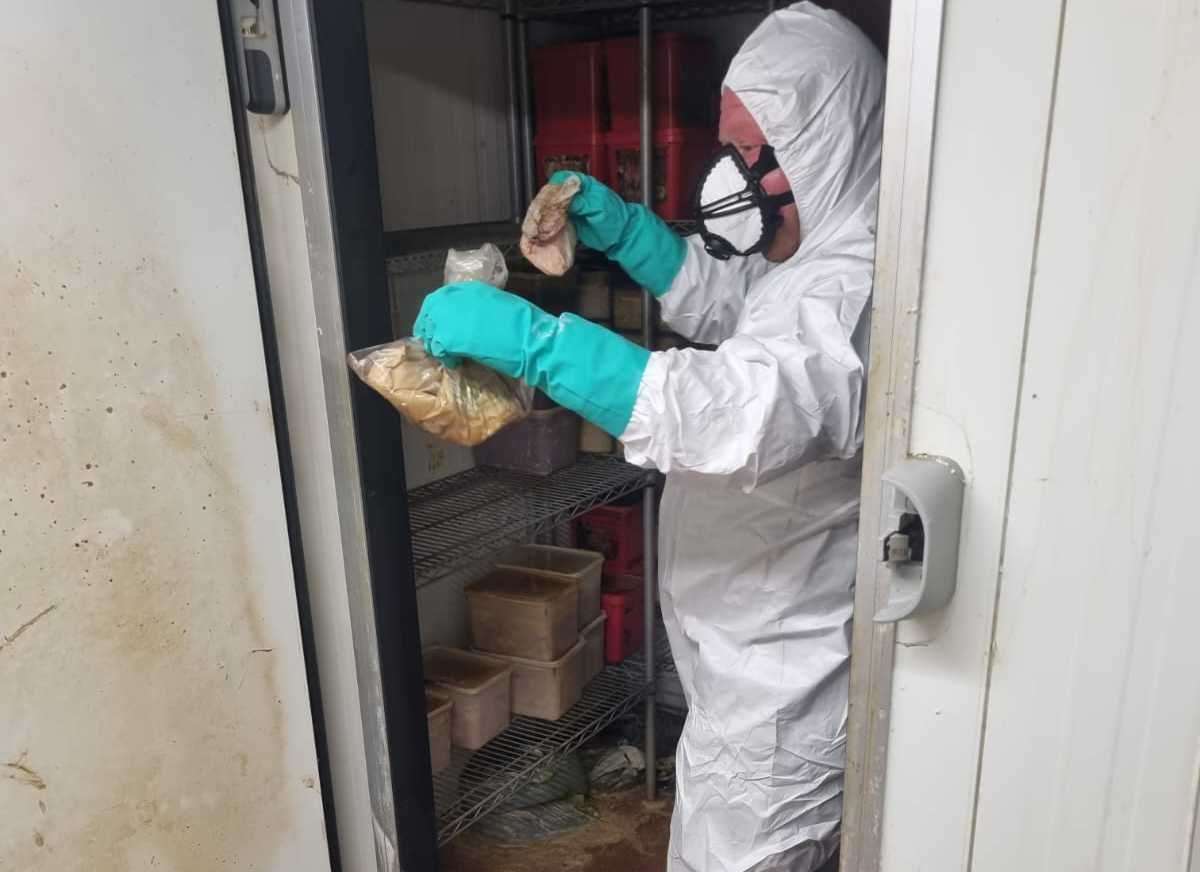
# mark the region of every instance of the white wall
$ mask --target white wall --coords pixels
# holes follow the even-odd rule
[[[1194,629],[1200,601],[1196,556],[1200,543],[1194,512],[1200,480],[1200,238],[1200,6],[1168,0],[1142,4],[1135,16],[1125,3],[1098,0],[1088,4],[1067,4],[1027,337],[984,743],[974,863],[977,872],[1075,870],[1185,870],[1193,847],[1200,756],[1200,642]]]
[[[885,871],[1187,870],[1193,849],[1200,728],[1200,652],[1190,628],[1200,600],[1190,557],[1200,543],[1189,517],[1200,475],[1193,448],[1199,440],[1200,266],[1200,124],[1194,104],[1200,83],[1200,21],[1194,5],[1163,0],[1138,7],[1106,2],[1066,5],[1032,2],[982,6],[947,2],[911,449],[952,456],[968,475],[958,593],[942,614],[900,625],[883,826]]]
[[[329,866],[276,450],[216,8],[207,4],[126,3],[119,14],[69,0],[63,3],[9,6],[0,38],[0,110],[9,121],[0,140],[0,469],[0,866],[22,872],[127,869],[211,870],[219,868],[319,872]]]
[[[949,3],[945,14],[933,161],[924,284],[921,293],[918,356],[911,435],[911,450],[949,456],[959,462],[967,478],[958,589],[949,607],[937,615],[899,624],[889,744],[883,839],[884,868],[890,872],[956,872],[967,868],[988,660],[1015,408],[1039,191],[1053,79],[1057,8],[1040,0],[1016,0],[1002,13],[995,7]],[[936,808],[936,837],[930,809]]]
[[[511,217],[506,78],[503,35],[499,15],[487,11],[449,8],[399,0],[367,0],[365,7],[385,229],[390,231],[434,226],[502,221]]]

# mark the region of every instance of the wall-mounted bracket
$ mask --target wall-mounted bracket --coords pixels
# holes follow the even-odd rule
[[[881,540],[881,560],[890,583],[887,603],[873,616],[876,622],[891,622],[933,611],[947,604],[955,592],[960,531],[965,481],[961,468],[953,461],[942,457],[923,456],[909,458],[890,468],[882,477],[887,515]]]

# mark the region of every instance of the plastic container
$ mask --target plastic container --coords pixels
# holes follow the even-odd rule
[[[643,616],[644,612],[643,579],[635,576],[606,577],[602,600],[602,606],[606,619],[604,627],[604,656],[607,663],[616,665],[641,649],[644,638]]]
[[[577,609],[579,630],[583,629],[592,623],[601,612],[601,575],[604,556],[597,552],[542,545],[519,545],[507,552],[497,563],[497,568],[508,568],[563,580],[575,585],[578,596]]]
[[[533,49],[531,55],[534,92],[534,117],[538,136],[585,140],[608,130],[607,83],[604,74],[605,45],[600,41],[551,44]]]
[[[609,275],[606,271],[592,270],[581,273],[579,287],[579,314],[587,319],[604,323],[610,323],[613,317],[610,281]]]
[[[526,262],[522,261],[520,265],[511,270],[505,288],[510,292],[526,299],[555,316],[577,309],[580,295],[578,271],[574,268],[562,276],[549,276],[539,272]]]
[[[609,505],[598,507],[581,516],[578,521],[580,547],[602,553],[605,557],[603,573],[607,575],[623,575],[638,571],[644,555],[644,543],[642,527],[642,505],[638,502],[628,505]]]
[[[511,569],[498,569],[465,587],[474,648],[483,652],[546,662],[557,660],[578,641],[578,601],[577,584],[557,578]]]
[[[636,287],[623,287],[615,290],[612,295],[613,324],[616,329],[622,331],[636,331],[641,330],[645,292]]]
[[[580,429],[579,448],[580,453],[601,454],[612,454],[615,448],[615,440],[606,432],[600,428],[586,421],[582,421]]]
[[[453,703],[449,696],[426,687],[425,693],[431,767],[434,774],[447,769],[451,762],[452,711]]]
[[[654,94],[653,112],[656,130],[670,128],[713,128],[718,115],[720,88],[718,78],[720,72],[715,62],[711,44],[704,39],[678,33],[660,33],[655,35],[653,52]],[[639,42],[637,37],[607,39],[604,48],[611,131],[637,133],[640,122]]]
[[[502,731],[510,723],[511,666],[500,660],[457,649],[435,646],[424,651],[424,678],[452,700],[451,719],[451,740],[454,745],[471,750],[480,748]]]
[[[694,217],[692,198],[703,168],[718,146],[716,135],[712,130],[667,129],[655,132],[654,175],[655,187],[654,210],[662,217],[669,220],[686,220]],[[608,178],[610,186],[625,199],[632,202],[641,202],[640,136],[636,131],[629,133],[614,131],[607,135]]]
[[[545,662],[517,657],[504,657],[504,661],[512,668],[512,711],[516,714],[553,721],[559,719],[580,699],[585,681],[585,645],[579,639],[562,657],[550,662]]]
[[[583,681],[585,685],[603,670],[605,662],[605,628],[607,621],[607,617],[603,612],[581,632],[581,641],[584,647],[583,664]]]
[[[580,420],[573,412],[561,407],[544,410],[534,410],[524,419],[506,427],[473,449],[476,464],[538,475],[547,475],[575,463],[578,451]]]
[[[559,170],[570,170],[590,175],[609,185],[610,164],[606,134],[598,133],[590,136],[549,136],[539,135],[534,138],[536,188],[549,181],[552,175]]]

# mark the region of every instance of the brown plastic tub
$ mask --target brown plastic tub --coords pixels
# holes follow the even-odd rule
[[[578,584],[558,578],[514,569],[497,569],[467,586],[466,593],[474,648],[484,652],[541,661],[556,661],[575,644],[578,638]]]
[[[537,475],[548,475],[573,464],[578,456],[580,418],[568,409],[558,407],[545,410],[534,410],[524,419],[508,426],[474,448],[474,459],[478,465]]]
[[[556,661],[545,662],[516,657],[503,658],[512,668],[512,710],[515,714],[553,721],[560,719],[581,697],[585,682],[586,648],[581,640]]]
[[[507,551],[497,563],[497,568],[510,568],[564,580],[576,585],[578,596],[578,628],[581,630],[591,624],[601,612],[601,590],[604,555],[598,552],[541,545],[519,545]]]
[[[584,655],[583,680],[584,684],[591,681],[603,670],[605,661],[605,637],[604,632],[606,619],[606,615],[602,613],[581,632],[581,642],[584,647]]]
[[[452,713],[453,703],[448,695],[427,687],[425,693],[431,767],[434,774],[447,769],[451,762]]]
[[[425,679],[434,684],[436,690],[452,699],[451,738],[454,745],[471,750],[478,749],[500,733],[510,722],[511,667],[501,660],[462,650],[437,646],[426,649],[424,656]]]

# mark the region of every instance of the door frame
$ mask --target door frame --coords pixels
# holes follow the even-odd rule
[[[896,625],[875,623],[872,616],[887,600],[888,591],[884,574],[880,572],[879,545],[884,515],[882,475],[888,468],[908,455],[928,210],[940,60],[944,0],[892,0],[889,34],[883,141],[863,459],[863,470],[849,698],[847,757],[840,872],[879,872],[881,861],[884,801]]]
[[[279,334],[285,381],[317,370],[320,380],[292,384],[292,397],[303,396],[303,413],[288,416],[289,429],[303,430],[310,452],[296,456],[297,478],[307,477],[308,487],[297,487],[305,558],[327,571],[308,573],[310,586],[345,586],[325,601],[338,601],[346,613],[326,617],[325,629],[315,631],[317,669],[330,696],[358,700],[356,712],[326,710],[326,740],[332,757],[348,762],[330,773],[338,826],[339,860],[343,872],[423,872],[437,868],[436,820],[428,746],[423,673],[413,571],[400,417],[353,376],[344,362],[348,351],[392,340],[392,333],[363,3],[334,0],[277,0],[294,144],[294,166],[283,166],[263,139],[255,174],[284,179],[298,188],[307,262],[289,265],[304,281],[272,281],[274,295],[309,295],[301,304],[291,299],[294,320]],[[285,238],[293,228],[273,227]],[[350,809],[335,805],[344,796]]]
[[[347,349],[382,341],[370,333],[390,329],[390,319],[380,315],[387,303],[376,165],[360,3],[347,7],[332,0],[279,0],[308,242],[309,262],[318,319],[335,328],[321,337],[328,420],[340,468],[339,516],[358,531],[342,530],[343,547],[357,538],[361,553],[346,551],[347,583],[363,586],[350,599],[360,605],[352,620],[358,664],[377,861],[381,870],[435,868],[436,843],[428,760],[409,749],[425,746],[423,707],[415,704],[422,686],[411,569],[399,436],[394,414],[378,421],[342,368],[335,377],[329,359],[340,365]],[[841,872],[879,872],[896,625],[875,623],[870,619],[888,595],[877,554],[883,516],[881,473],[908,454],[941,44],[944,0],[892,0],[865,431],[863,477],[849,699],[848,748],[842,839]],[[390,614],[388,632],[380,632],[379,614]],[[353,424],[335,421],[352,411]],[[391,621],[409,615],[402,628]]]

